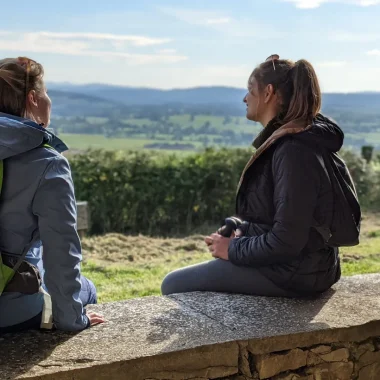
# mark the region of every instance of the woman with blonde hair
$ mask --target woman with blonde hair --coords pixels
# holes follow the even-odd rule
[[[68,148],[62,141],[46,129],[50,123],[51,103],[43,80],[44,72],[42,65],[28,58],[21,57],[0,60],[0,175],[1,179],[0,220],[0,333],[14,332],[29,328],[56,328],[69,331],[79,331],[91,325],[103,322],[103,318],[95,313],[87,313],[83,306],[90,303],[96,303],[96,292],[94,284],[80,274],[81,246],[76,229],[76,204],[69,162],[60,153]]]

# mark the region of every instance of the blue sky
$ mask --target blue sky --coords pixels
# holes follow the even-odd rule
[[[119,0],[97,1],[67,0],[59,2],[44,0],[33,1],[19,0],[15,3],[6,1],[1,5],[0,48],[2,57],[25,55],[44,63],[47,81],[82,83],[106,83],[122,85],[167,88],[182,88],[198,86],[221,85],[245,87],[249,75],[253,68],[272,53],[294,60],[305,58],[313,63],[320,78],[323,90],[343,92],[360,91],[380,91],[380,0],[194,0],[190,1],[170,0]]]

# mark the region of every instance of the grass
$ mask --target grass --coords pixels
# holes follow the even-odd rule
[[[169,239],[151,238],[144,236],[126,236],[119,234],[108,234],[100,237],[90,237],[83,239],[84,261],[82,267],[84,274],[94,281],[97,287],[100,302],[114,301],[137,297],[160,294],[160,285],[166,274],[175,269],[212,259],[204,244],[202,235],[196,235],[183,239]],[[365,216],[363,221],[361,243],[358,247],[341,248],[342,271],[343,275],[349,275],[380,272],[380,220],[379,215],[370,214]]]
[[[342,271],[343,275],[349,275],[380,272],[380,215],[376,214],[366,214],[363,218],[361,233],[361,244],[355,247],[346,247],[341,249],[342,265]]]
[[[126,236],[119,234],[108,234],[104,236],[87,238],[83,239],[84,262],[82,266],[84,275],[88,276],[97,286],[100,302],[113,301],[149,295],[159,295],[161,282],[165,275],[174,269],[208,260],[210,256],[203,242],[203,236],[196,235],[183,239],[167,239],[151,238],[143,236]]]

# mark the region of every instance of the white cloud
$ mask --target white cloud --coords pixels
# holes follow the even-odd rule
[[[168,43],[172,41],[170,39],[166,39],[152,38],[143,36],[127,35],[106,34],[102,33],[60,33],[40,31],[32,34],[38,37],[42,37],[64,39],[73,40],[71,39],[89,40],[108,41],[125,42],[130,43],[135,46],[148,46]]]
[[[347,62],[345,61],[325,61],[317,63],[316,62],[316,66],[322,68],[339,68],[347,65]]]
[[[183,8],[165,7],[161,7],[160,11],[181,21],[191,25],[201,26],[224,34],[228,38],[233,38],[246,37],[260,39],[283,38],[287,35],[283,30],[277,31],[273,25],[266,25],[260,22],[253,22],[251,18],[246,18],[234,19],[221,12],[213,10],[200,10]],[[266,31],[265,33],[261,32],[264,30]]]
[[[214,18],[208,19],[206,20],[206,24],[210,25],[221,24],[227,24],[231,22],[231,19],[227,17],[221,17],[219,18]]]
[[[380,34],[372,33],[357,33],[342,31],[337,31],[330,34],[330,39],[334,41],[343,42],[372,42],[380,40]]]
[[[177,52],[176,49],[161,49],[157,51],[159,52],[157,53],[162,54],[175,54]]]
[[[326,0],[286,0],[284,1],[295,3],[295,4],[297,8],[306,9],[310,9],[319,7],[322,3],[326,2]]]
[[[158,39],[146,37],[107,34],[85,33],[64,33],[38,32],[20,33],[0,31],[0,50],[16,52],[25,56],[25,52],[61,54],[75,56],[82,56],[99,57],[100,59],[119,58],[125,59],[129,64],[174,63],[186,60],[186,56],[175,54],[175,51],[168,51],[165,53],[160,53],[143,54],[136,52],[132,52],[126,49],[130,44],[129,48],[136,48],[166,43],[169,39]]]
[[[161,12],[174,17],[179,20],[193,25],[200,25],[209,26],[221,24],[230,23],[231,19],[220,13],[213,11],[208,11],[189,9],[179,8],[163,7],[160,8]]]
[[[320,7],[322,4],[329,3],[340,3],[351,4],[359,6],[370,6],[380,4],[380,0],[282,0],[282,1],[294,3],[297,8],[304,9],[311,9]]]
[[[374,49],[372,50],[367,52],[367,55],[372,56],[379,56],[380,58],[380,49]]]

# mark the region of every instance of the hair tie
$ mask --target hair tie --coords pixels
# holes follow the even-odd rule
[[[19,64],[24,67],[25,66],[26,68],[28,61],[28,59],[23,57],[18,57],[17,60],[18,64]]]
[[[26,57],[18,57],[17,60],[18,64],[19,64],[23,67],[24,67],[28,74],[30,72],[31,68],[31,64],[36,62]]]

